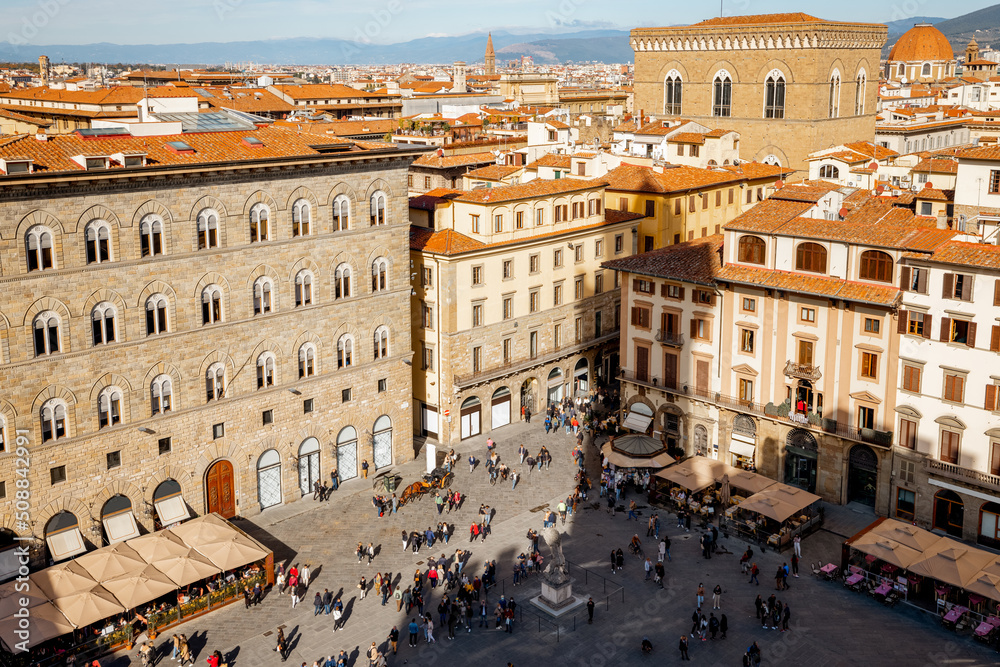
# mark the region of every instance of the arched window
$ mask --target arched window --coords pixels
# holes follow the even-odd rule
[[[260,277],[254,282],[253,299],[253,303],[254,315],[266,314],[272,312],[272,300],[273,284],[269,277]]]
[[[372,292],[383,291],[388,289],[387,278],[388,261],[383,257],[379,257],[374,260],[372,264]]]
[[[166,375],[158,375],[152,382],[150,387],[151,397],[151,414],[154,415],[170,412],[172,408],[172,382],[170,376]]]
[[[388,356],[388,342],[389,336],[387,327],[381,326],[374,331],[374,359],[377,360]]]
[[[718,117],[731,117],[732,89],[732,79],[728,72],[723,70],[716,74],[713,84],[713,110],[712,115]]]
[[[33,336],[35,357],[58,353],[61,349],[60,327],[61,323],[59,316],[52,311],[45,311],[35,317],[33,323]]]
[[[147,336],[160,334],[168,332],[168,301],[165,295],[161,294],[154,294],[148,298],[145,305],[146,313],[146,332]]]
[[[311,207],[309,202],[304,199],[299,199],[292,205],[292,236],[294,237],[311,235]]]
[[[121,411],[122,391],[117,387],[112,386],[106,388],[101,391],[98,398],[99,428],[103,428],[121,423]]]
[[[6,419],[0,414],[0,453],[3,453],[7,451],[6,447],[7,443],[6,426]]]
[[[44,270],[53,268],[53,233],[46,227],[37,226],[31,228],[27,231],[25,240],[26,246],[28,271]]]
[[[224,398],[226,389],[225,365],[221,362],[216,362],[209,367],[206,374],[206,396],[208,401]]]
[[[839,117],[840,105],[841,79],[839,72],[834,72],[829,82],[829,118],[835,118]]]
[[[862,253],[860,260],[860,278],[863,280],[869,280],[887,283],[893,282],[893,261],[890,255],[884,252],[874,250],[870,250]]]
[[[157,216],[151,214],[143,217],[140,223],[140,237],[141,255],[144,257],[151,256],[155,256],[163,254],[163,221]]]
[[[250,231],[250,243],[269,241],[269,221],[270,211],[266,205],[259,203],[252,206],[249,217]]]
[[[204,249],[215,248],[219,246],[218,225],[218,215],[213,209],[204,209],[197,216],[198,249]]]
[[[266,351],[257,358],[257,388],[261,389],[275,385],[275,372],[276,362],[274,354]]]
[[[42,436],[42,443],[63,438],[67,436],[66,424],[67,410],[65,403],[59,399],[50,399],[43,404],[40,411],[40,416]]]
[[[370,204],[370,225],[373,226],[386,224],[386,196],[382,191],[377,191],[371,195]]]
[[[826,265],[827,253],[825,248],[819,244],[806,242],[799,245],[796,252],[796,270],[818,273],[826,273]]]
[[[993,502],[985,502],[980,509],[980,528],[977,543],[993,548],[1000,548],[1000,504]]]
[[[335,280],[335,299],[347,298],[351,296],[351,269],[348,264],[342,263],[336,267],[334,276]]]
[[[866,100],[866,75],[863,71],[858,74],[856,81],[857,86],[856,91],[855,114],[859,116],[865,114]]]
[[[116,342],[116,308],[111,302],[101,302],[95,306],[92,312],[92,326],[93,342],[94,346]]]
[[[350,199],[344,194],[336,196],[333,202],[333,231],[346,231],[350,229]]]
[[[766,243],[758,237],[754,236],[744,236],[740,238],[738,249],[738,261],[742,263],[748,263],[761,265],[765,264]]]
[[[900,76],[901,77],[905,75],[905,65],[904,63],[900,63],[898,67],[898,76]]]
[[[305,343],[300,347],[298,356],[299,360],[298,372],[300,378],[312,377],[315,373],[316,351],[315,346],[311,343]]]
[[[351,337],[345,334],[338,339],[337,348],[338,369],[352,366],[353,360],[353,341]]]
[[[85,230],[87,262],[89,264],[106,262],[110,261],[110,226],[105,220],[95,220],[88,224]]]
[[[666,77],[664,85],[664,104],[663,113],[670,115],[677,115],[681,114],[682,102],[682,89],[683,83],[680,74],[675,71],[671,71]]]
[[[931,67],[930,63],[923,63],[921,71],[921,77],[929,77],[931,74]]]
[[[773,119],[780,119],[784,118],[785,97],[785,79],[783,75],[780,71],[775,70],[770,73],[765,82],[765,95],[764,118]]]
[[[214,284],[205,287],[202,293],[202,315],[203,325],[214,324],[223,321],[222,298],[222,288]]]
[[[313,287],[313,277],[311,272],[307,270],[300,270],[295,277],[295,307],[312,305],[313,297],[312,291]]]
[[[819,177],[822,178],[835,179],[839,179],[839,169],[837,166],[828,164],[820,166]]]

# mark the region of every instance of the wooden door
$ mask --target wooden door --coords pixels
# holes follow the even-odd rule
[[[701,360],[697,360],[696,365],[696,386],[697,392],[701,395],[707,395],[709,388],[709,383],[710,369],[708,361]]]
[[[677,355],[667,353],[664,358],[665,362],[664,379],[664,386],[675,390],[677,386],[678,366],[678,359]]]
[[[206,477],[206,488],[208,513],[216,512],[224,518],[233,518],[236,514],[235,508],[234,479],[232,463],[221,459],[211,466]]]
[[[636,347],[636,377],[639,382],[649,382],[649,349],[644,347]]]

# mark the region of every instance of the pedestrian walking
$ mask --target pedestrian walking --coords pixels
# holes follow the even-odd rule
[[[713,609],[721,609],[721,600],[722,590],[721,585],[717,584],[713,590]]]
[[[276,641],[276,645],[273,650],[279,654],[283,663],[286,659],[287,643],[284,635],[283,628],[279,627]]]
[[[654,567],[655,576],[654,581],[662,590],[663,587],[663,583],[665,572],[662,562],[658,562]]]
[[[644,581],[648,581],[652,576],[653,568],[652,563],[649,557],[647,556],[644,562],[644,568],[645,574]]]
[[[719,627],[721,634],[721,639],[726,639],[728,628],[728,620],[726,614],[721,614],[720,622],[719,623]]]
[[[363,459],[361,466],[362,476],[366,480],[368,477],[369,465],[367,459]]]
[[[399,636],[399,632],[395,624],[390,631],[387,638],[389,643],[389,647],[391,648],[393,655],[397,655],[397,649]]]
[[[688,653],[688,639],[685,635],[681,635],[679,642],[678,648],[680,653],[680,660],[690,660]]]
[[[416,621],[414,617],[408,625],[409,639],[409,647],[415,647],[417,643],[417,639],[419,630],[419,626]]]
[[[790,618],[790,608],[787,602],[784,606],[782,613],[782,618],[781,631],[783,632],[789,630],[788,626]]]
[[[314,597],[314,616],[318,615],[322,612],[323,608],[322,594],[317,591]]]
[[[358,584],[357,583],[357,588],[361,590],[360,599],[362,600],[366,598],[367,592],[367,587],[368,589],[366,577],[362,576]]]
[[[588,620],[588,624],[592,624],[593,622],[595,608],[595,604],[592,597],[589,597],[587,604]]]
[[[758,576],[760,571],[756,563],[753,563],[750,569],[750,575],[751,575],[749,583],[756,583],[759,587],[759,583]]]
[[[294,609],[300,601],[300,594],[301,588],[297,583],[296,585],[291,586],[291,594],[292,608]]]
[[[436,643],[433,633],[434,629],[434,624],[432,618],[430,614],[428,614],[425,619],[425,629],[426,639],[428,643]]]
[[[795,556],[801,559],[801,536],[796,534],[793,538],[793,548]]]
[[[702,607],[704,602],[705,592],[704,585],[700,582],[697,589],[697,607],[700,608]]]
[[[710,640],[715,640],[717,634],[719,630],[719,621],[714,615],[714,613],[710,613],[710,616],[708,622],[708,628],[710,636]]]
[[[333,615],[334,621],[333,632],[335,632],[343,626],[343,604],[339,596],[334,600],[333,607]]]

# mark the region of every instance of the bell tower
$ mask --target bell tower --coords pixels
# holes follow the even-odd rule
[[[485,75],[493,75],[496,73],[495,66],[495,56],[494,47],[492,41],[491,33],[489,33],[485,53]]]

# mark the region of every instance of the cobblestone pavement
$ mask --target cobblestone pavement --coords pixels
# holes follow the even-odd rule
[[[762,630],[754,617],[753,600],[758,593],[766,598],[775,588],[769,577],[787,557],[770,551],[758,555],[762,585],[749,586],[737,563],[746,544],[734,539],[720,539],[729,552],[702,560],[694,526],[690,534],[676,528],[674,515],[662,516],[661,525],[672,540],[672,561],[667,564],[667,582],[662,590],[644,581],[641,560],[627,555],[624,572],[612,575],[607,556],[637,532],[652,552],[652,538],[645,538],[647,508],[637,524],[590,502],[566,523],[563,543],[567,559],[591,571],[574,570],[574,593],[593,596],[600,602],[593,625],[587,625],[585,610],[567,616],[556,625],[539,621],[529,610],[528,598],[537,581],[515,589],[508,578],[489,595],[493,603],[501,592],[516,598],[523,613],[513,635],[490,629],[460,630],[451,642],[445,629],[436,629],[437,643],[407,647],[406,618],[391,601],[384,608],[373,594],[358,600],[357,580],[363,575],[371,579],[377,571],[392,571],[394,581],[409,581],[417,567],[425,567],[428,556],[452,555],[457,547],[473,550],[466,572],[479,574],[486,559],[498,561],[498,577],[507,577],[514,557],[526,548],[527,528],[541,529],[541,508],[552,507],[572,489],[575,469],[569,455],[575,439],[562,433],[547,436],[540,424],[516,423],[497,432],[501,460],[516,463],[516,449],[522,441],[534,455],[543,442],[555,457],[550,470],[524,474],[515,491],[509,483],[490,486],[482,466],[471,475],[465,462],[470,451],[485,459],[485,435],[461,443],[453,488],[469,496],[460,510],[445,516],[456,533],[447,547],[422,548],[418,555],[401,549],[400,530],[423,530],[439,521],[431,497],[406,506],[397,515],[377,518],[371,505],[371,480],[348,481],[326,504],[308,499],[268,511],[238,524],[275,549],[277,561],[312,565],[313,577],[300,605],[292,610],[289,596],[270,593],[260,606],[249,610],[237,603],[170,630],[186,633],[199,661],[216,648],[225,653],[231,666],[250,667],[281,664],[273,649],[275,628],[283,625],[291,647],[288,664],[300,666],[345,650],[352,655],[351,665],[367,666],[365,652],[372,641],[382,643],[394,623],[401,631],[399,655],[389,657],[389,664],[419,667],[461,663],[485,666],[554,664],[587,666],[649,664],[638,648],[643,635],[651,639],[657,661],[677,659],[678,637],[689,630],[699,581],[709,590],[705,612],[710,612],[711,590],[718,582],[724,588],[721,613],[727,613],[730,628],[727,640],[691,641],[691,662],[740,666],[742,653],[751,642],[758,641],[766,664],[808,664],[812,667],[862,665],[881,659],[908,666],[954,664],[964,667],[996,664],[998,655],[965,637],[944,630],[933,616],[900,606],[892,609],[810,576],[808,562],[838,560],[843,537],[872,519],[843,508],[830,508],[826,528],[803,540],[803,571],[778,598],[792,606],[791,631]],[[313,616],[312,595],[326,588],[344,597],[346,625],[333,634],[331,616]],[[482,502],[496,510],[489,539],[469,545],[468,528]],[[372,566],[358,563],[353,551],[357,541],[372,542],[382,547]],[[396,467],[406,483],[418,479],[423,460]],[[600,575],[624,588],[604,604],[605,584]],[[588,470],[597,470],[597,449],[588,447]],[[440,590],[426,602],[433,613]]]

